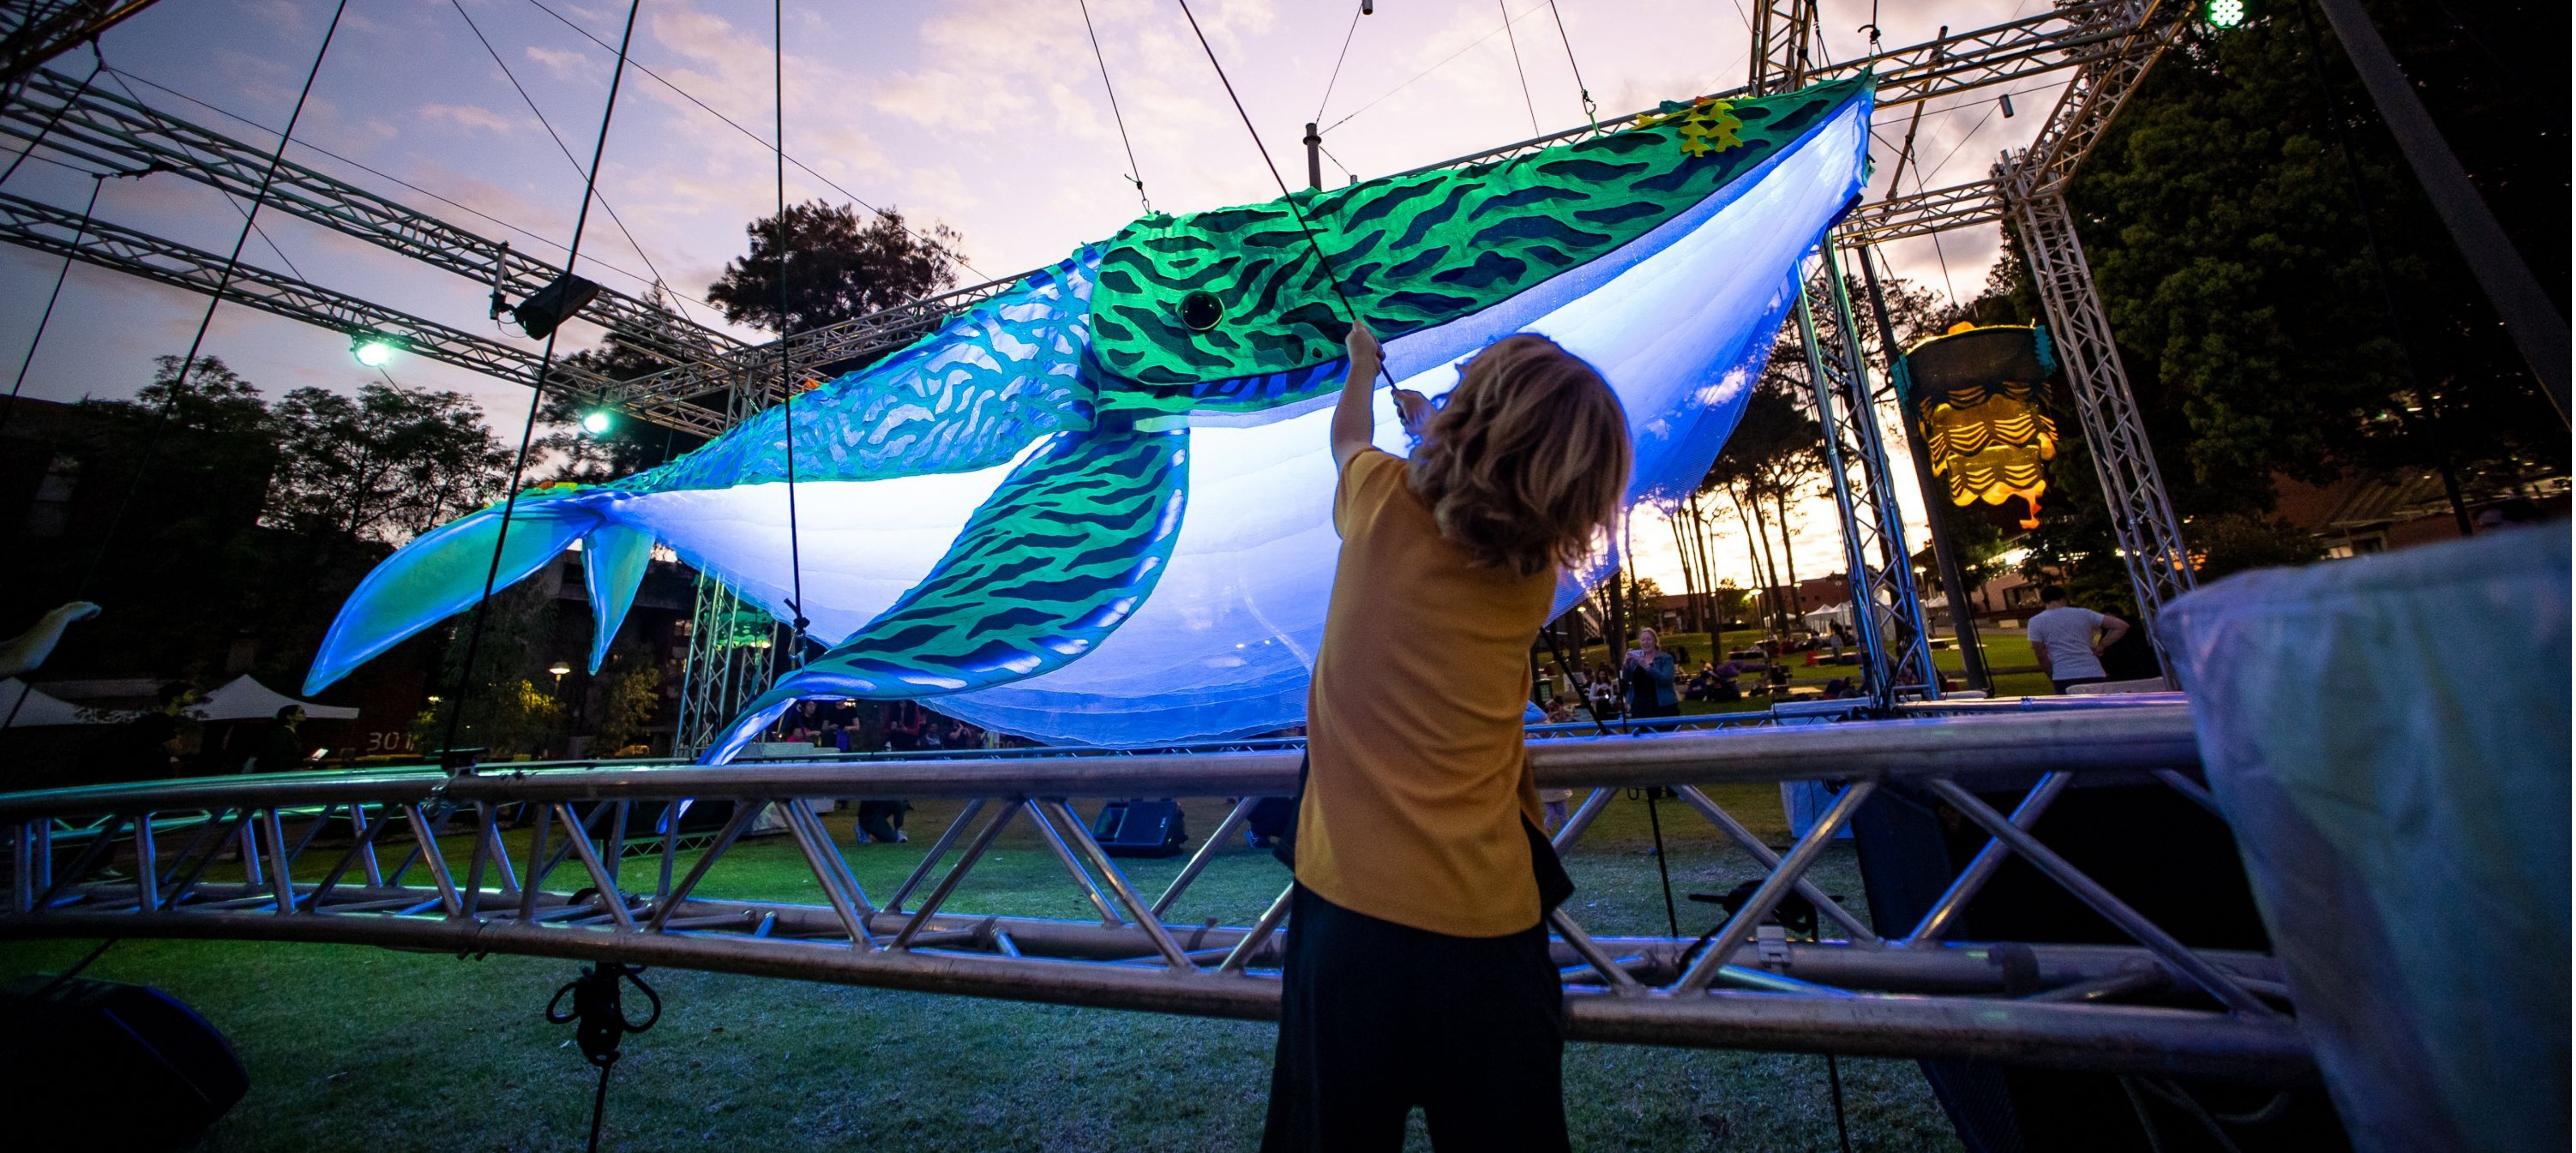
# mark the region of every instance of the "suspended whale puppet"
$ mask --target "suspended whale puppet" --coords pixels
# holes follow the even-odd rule
[[[703,758],[721,764],[801,698],[938,698],[941,712],[1047,742],[1131,745],[1253,733],[1300,723],[1336,559],[1328,409],[1345,373],[1340,291],[1382,338],[1392,379],[1436,397],[1455,385],[1458,364],[1500,336],[1537,331],[1598,366],[1623,400],[1637,445],[1632,501],[1666,498],[1694,487],[1724,443],[1796,292],[1804,259],[1865,179],[1871,83],[1865,76],[1762,99],[1676,104],[1633,126],[1507,159],[1295,195],[1329,272],[1284,202],[1141,219],[964,313],[901,351],[748,419],[693,453],[618,483],[522,492],[499,560],[502,583],[522,580],[578,541],[595,616],[594,671],[628,609],[657,541],[779,617],[792,620],[787,450],[794,443],[797,552],[809,634],[830,647],[748,706]],[[339,613],[304,687],[309,694],[480,597],[502,516],[498,505],[421,535],[371,573]],[[1389,399],[1379,392],[1381,445],[1406,452]],[[1565,580],[1560,606],[1611,567],[1607,559]]]

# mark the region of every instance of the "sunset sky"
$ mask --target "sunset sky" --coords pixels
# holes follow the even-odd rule
[[[789,168],[787,196],[900,208],[917,226],[943,222],[962,233],[972,280],[1021,273],[1113,232],[1141,209],[1076,0],[947,0],[941,3],[788,5],[785,150],[825,179]],[[1612,0],[1384,0],[1354,28],[1354,3],[1200,0],[1193,7],[1284,175],[1302,184],[1304,123],[1325,123],[1326,182],[1391,173],[1584,123],[1567,48],[1605,116],[1744,83],[1749,36],[1733,3]],[[547,260],[560,261],[573,224],[625,6],[595,0],[351,0],[288,157]],[[635,295],[659,279],[697,320],[722,323],[699,296],[745,242],[743,224],[773,210],[771,6],[718,0],[644,0],[632,60],[620,98],[599,185],[580,272]],[[329,0],[192,0],[154,6],[104,37],[107,89],[263,147],[284,123],[333,9]],[[1274,197],[1277,190],[1173,0],[1090,0],[1090,10],[1153,206],[1184,212]],[[25,391],[52,400],[129,395],[148,378],[151,356],[184,352],[205,300],[105,271],[75,266]],[[486,287],[270,212],[244,259],[460,328],[531,343],[485,318]],[[1926,187],[1969,181],[2036,130],[2058,94],[2054,77],[1939,100],[1928,110],[1915,148]],[[352,390],[366,378],[342,334],[226,305],[206,346],[273,397],[302,385]],[[213,190],[172,175],[106,183],[100,217],[223,253],[242,218]],[[1972,296],[1997,253],[1997,230],[1983,227],[1888,249],[1899,274],[1946,296]],[[61,263],[23,249],[0,246],[0,369],[14,376]],[[1876,14],[1889,48],[2014,18],[2043,0],[1961,0],[1886,6]],[[471,393],[512,437],[528,405],[527,389],[412,357],[387,366],[392,380]],[[91,190],[86,176],[32,159],[6,190],[79,210]],[[1824,24],[1831,58],[1865,55],[1874,3],[1826,0]],[[1840,567],[1829,502],[1812,501],[1798,544],[1802,576]],[[1643,570],[1678,592],[1669,531],[1641,516],[1634,533]],[[1905,132],[1903,109],[1876,126],[1882,175]],[[1749,585],[1742,539],[1720,545],[1721,573]],[[504,64],[563,141],[560,148],[503,73]],[[85,50],[53,64],[76,78],[92,65]],[[1894,460],[1909,510],[1917,503],[1903,452]],[[598,329],[572,325],[568,347],[590,344]],[[2004,90],[2019,115],[1999,115]]]

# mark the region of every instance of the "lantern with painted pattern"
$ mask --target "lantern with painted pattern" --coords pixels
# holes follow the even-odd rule
[[[2058,431],[2048,412],[2048,379],[2057,368],[2046,329],[2038,326],[1975,326],[1963,323],[1910,349],[1901,360],[1900,396],[1914,433],[1925,442],[1933,471],[1956,506],[1978,509],[2005,531],[2036,529],[2048,462],[2056,455]]]

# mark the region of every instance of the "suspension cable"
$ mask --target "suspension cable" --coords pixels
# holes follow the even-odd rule
[[[633,62],[634,69],[757,143],[765,143],[757,134],[645,65]],[[806,175],[820,182],[859,206],[882,217],[894,218],[894,213],[870,204],[806,163],[791,156],[787,160]],[[977,269],[960,254],[950,250],[936,238],[904,225],[904,230],[922,242],[949,254],[958,265],[990,280],[990,276]],[[556,11],[542,0],[527,0],[534,6],[583,37],[604,48],[609,47],[589,31]]]
[[[339,0],[276,148],[272,151],[231,252],[209,297],[196,332],[153,422],[124,493],[76,587],[76,593],[86,591],[110,549],[152,463],[159,443],[184,392],[214,317],[256,223],[256,217],[273,184],[288,143],[306,105],[349,1]]]
[[[1304,238],[1323,270],[1347,321],[1356,324],[1360,319],[1344,290],[1340,279],[1329,258],[1323,251],[1297,200],[1289,192],[1283,178],[1190,8],[1187,0],[1177,1],[1217,75],[1247,132],[1251,136]],[[1395,383],[1381,356],[1378,374],[1393,388]]]
[[[1501,31],[1497,29],[1480,35],[1401,83],[1382,93],[1320,130],[1327,133],[1451,63]],[[1531,11],[1536,11],[1534,7],[1523,12],[1523,18]]]
[[[783,68],[784,55],[783,0],[773,0],[773,81],[777,217],[777,251],[780,338],[777,342],[780,386],[782,393],[782,434],[785,445],[786,487],[791,586],[789,605],[794,614],[791,663],[801,669],[805,662],[806,630],[810,622],[802,605],[801,564],[796,485],[795,427],[792,409],[796,389],[792,385],[788,335],[790,242],[785,179]]]
[[[394,185],[429,198],[465,214],[489,222],[545,246],[561,250],[564,245],[529,228],[458,201],[423,186],[306,140],[295,142],[298,147]],[[111,65],[106,72],[121,86],[129,79],[260,131],[274,133],[273,129],[231,110],[135,73]],[[592,264],[651,288],[657,283],[654,279],[593,256]],[[154,111],[128,88],[128,96],[148,111]],[[705,305],[703,297],[690,297]]]
[[[1530,119],[1533,137],[1542,134],[1520,55],[1517,50],[1516,34],[1511,27],[1512,20],[1504,0],[1496,0],[1498,13],[1502,16],[1502,24]]]
[[[7,406],[0,409],[0,428],[5,428],[14,414],[18,399],[32,363],[40,348],[74,259],[73,255],[67,254],[50,293],[8,396]],[[93,190],[79,224],[76,228],[69,245],[73,251],[77,251],[91,223],[104,183],[110,174],[93,175]]]
[[[451,0],[452,5],[545,131],[557,146],[559,152],[578,174],[581,170],[580,163],[534,100],[459,0]],[[601,207],[651,273],[653,286],[667,290],[667,282],[658,267],[624,222],[603,192],[598,196]],[[673,304],[680,305],[682,317],[689,320],[682,298],[672,293]]]
[[[1141,166],[1138,162],[1119,105],[1092,18],[1088,10],[1087,0],[1081,0],[1079,5],[1113,113],[1129,161],[1130,172],[1125,175],[1136,188],[1144,211],[1149,215],[1153,211],[1145,191],[1145,185],[1141,178]]]
[[[1335,87],[1350,46],[1355,36],[1356,26],[1366,9],[1354,9],[1351,22],[1322,96],[1312,120],[1320,122],[1329,103],[1330,96]]]
[[[1599,130],[1597,107],[1580,72],[1562,17],[1555,0],[1548,0],[1549,9],[1560,34],[1560,40],[1565,48],[1571,70],[1578,84],[1579,96],[1587,118],[1596,134]]]
[[[93,40],[94,65],[88,76],[83,79],[71,98],[52,112],[38,132],[12,161],[5,172],[0,172],[0,184],[4,184],[42,143],[59,122],[89,89],[100,73],[105,69],[104,59]]]
[[[490,602],[495,590],[510,525],[530,453],[534,429],[542,407],[558,340],[564,327],[559,322],[548,334],[533,385],[530,404],[506,493],[482,595],[475,604],[466,651],[458,675],[455,708],[451,710],[442,752],[453,751],[469,699],[474,667],[488,622]],[[601,123],[565,263],[568,276],[576,265],[616,104],[632,35],[641,0],[631,0],[603,112]]]
[[[232,210],[243,216],[251,229],[294,277],[300,280],[310,280],[264,228],[253,219],[231,190],[218,184],[211,186]],[[115,176],[139,178],[163,171],[175,171],[165,162],[156,160],[142,169],[110,173]],[[110,66],[106,71],[107,78],[139,106],[144,103],[127,83],[119,69]]]

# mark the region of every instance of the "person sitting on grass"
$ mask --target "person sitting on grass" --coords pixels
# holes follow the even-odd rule
[[[1711,700],[1725,702],[1740,700],[1742,695],[1740,681],[1744,668],[1740,663],[1731,658],[1710,670],[1711,682]]]
[[[1339,475],[1333,520],[1343,540],[1310,689],[1308,771],[1293,846],[1296,882],[1289,916],[1277,1051],[1262,1148],[1268,1152],[1400,1150],[1410,1109],[1422,1106],[1433,1145],[1442,1150],[1568,1150],[1562,1091],[1562,988],[1549,952],[1544,912],[1572,890],[1538,826],[1544,819],[1522,741],[1528,652],[1551,611],[1562,571],[1592,555],[1618,517],[1633,459],[1625,412],[1598,372],[1542,336],[1505,337],[1472,358],[1437,415],[1418,393],[1395,391],[1396,412],[1422,440],[1409,461],[1376,449],[1372,389],[1380,348],[1364,324],[1349,333],[1350,370],[1330,430]]]

